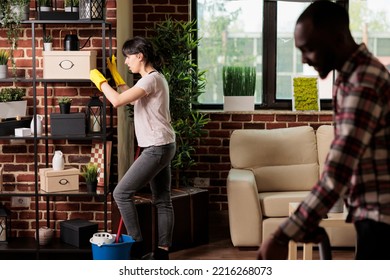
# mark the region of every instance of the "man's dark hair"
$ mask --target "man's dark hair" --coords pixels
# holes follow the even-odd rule
[[[301,22],[305,20],[311,20],[315,29],[319,29],[336,30],[341,28],[345,29],[349,29],[349,17],[348,13],[346,9],[340,5],[330,1],[326,0],[318,0],[309,5],[306,9],[300,16],[297,21],[297,23]]]

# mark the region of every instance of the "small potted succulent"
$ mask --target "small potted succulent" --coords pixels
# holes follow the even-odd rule
[[[71,105],[72,101],[72,99],[68,97],[61,97],[58,102],[60,109],[60,113],[63,114],[69,114],[70,112]]]
[[[99,172],[98,165],[95,163],[89,162],[88,164],[82,167],[82,172],[81,174],[84,178],[86,182],[88,192],[96,192],[98,180]]]
[[[44,51],[52,51],[52,49],[53,37],[50,35],[46,35],[43,37],[44,47]]]

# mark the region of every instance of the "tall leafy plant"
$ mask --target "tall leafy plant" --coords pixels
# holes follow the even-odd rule
[[[166,78],[169,86],[170,94],[170,109],[172,117],[172,124],[175,130],[176,135],[177,151],[172,163],[176,176],[176,188],[181,183],[187,186],[188,182],[185,171],[197,163],[194,159],[195,147],[203,133],[203,128],[209,121],[205,114],[193,110],[193,104],[197,102],[197,98],[204,92],[205,86],[205,71],[200,71],[192,58],[192,52],[197,48],[200,39],[196,39],[196,21],[185,22],[174,20],[169,18],[155,26],[153,30],[154,35],[151,39],[157,52],[163,56],[164,64],[162,71]]]

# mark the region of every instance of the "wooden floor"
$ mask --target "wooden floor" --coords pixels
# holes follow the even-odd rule
[[[210,242],[207,244],[188,249],[177,251],[170,254],[170,259],[179,260],[252,260],[256,259],[256,248],[242,249],[237,248],[232,245],[230,238],[227,212],[223,211],[223,212],[210,212]],[[332,248],[332,258],[335,260],[354,260],[354,252],[353,248]],[[314,249],[313,254],[313,259],[319,259],[318,250]],[[298,249],[298,259],[302,259],[302,250]]]

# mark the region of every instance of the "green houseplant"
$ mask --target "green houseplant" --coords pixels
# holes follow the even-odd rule
[[[96,192],[98,180],[99,171],[98,166],[96,163],[89,162],[88,164],[82,167],[82,172],[81,174],[84,178],[86,182],[88,192]]]
[[[18,42],[21,31],[21,24],[23,20],[27,20],[29,12],[30,0],[10,0],[2,4],[3,6],[4,12],[3,16],[0,21],[1,27],[6,28],[7,39],[9,44],[11,45],[10,50],[10,57],[12,65],[12,71],[14,76],[16,76],[16,66],[14,56],[14,52],[18,46]]]
[[[8,51],[6,50],[0,50],[0,79],[8,78],[7,77],[7,71],[8,67],[7,64],[10,56]]]
[[[68,97],[61,97],[58,102],[60,109],[60,113],[63,114],[69,114],[70,112],[71,105],[72,101],[72,99]]]
[[[256,82],[256,71],[255,67],[241,66],[224,66],[222,70],[223,89],[224,99],[224,111],[249,111],[254,110],[254,98]]]
[[[195,147],[203,133],[203,128],[209,121],[205,114],[197,112],[193,109],[193,104],[197,102],[197,97],[204,92],[205,84],[205,71],[200,71],[191,56],[192,53],[198,45],[200,39],[196,39],[196,21],[184,22],[168,19],[158,24],[152,31],[154,35],[151,39],[157,52],[163,56],[164,64],[162,71],[166,78],[169,86],[170,94],[170,109],[172,116],[172,124],[176,133],[177,152],[172,162],[172,166],[175,170],[175,174],[176,188],[179,184],[188,185],[188,179],[185,172],[192,166],[196,164],[194,157]]]
[[[26,92],[25,89],[19,88],[2,88],[0,91],[0,118],[13,118],[26,116],[27,102],[24,98]]]
[[[79,4],[79,0],[65,0],[64,2],[64,6],[65,12],[77,12],[78,10]]]

